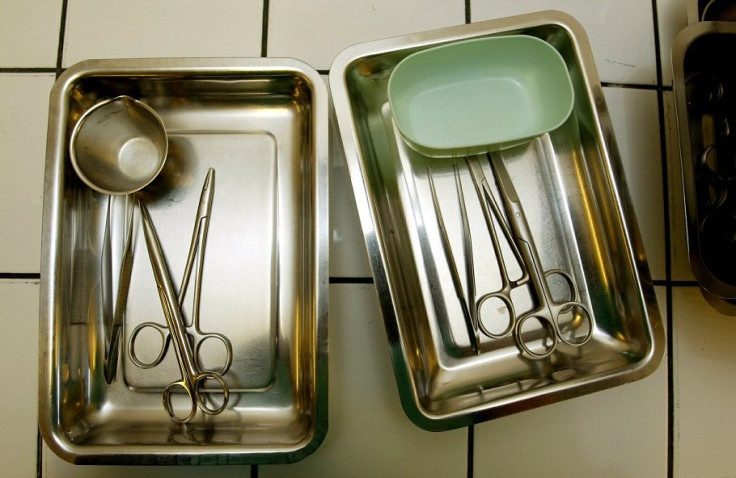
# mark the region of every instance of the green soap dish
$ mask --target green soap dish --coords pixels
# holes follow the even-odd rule
[[[419,153],[432,157],[462,156],[499,150],[518,145],[560,126],[570,115],[574,102],[574,92],[566,64],[557,50],[546,42],[535,37],[520,35],[509,35],[462,41],[424,50],[408,56],[397,65],[390,76],[388,87],[388,98],[396,125],[407,144]]]

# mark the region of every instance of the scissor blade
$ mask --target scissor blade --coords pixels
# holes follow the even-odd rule
[[[513,254],[515,259],[522,269],[522,277],[516,280],[515,284],[520,285],[525,282],[527,277],[524,269],[523,260],[517,244],[506,220],[500,209],[480,164],[477,159],[472,159],[468,157],[466,162],[471,173],[476,191],[484,216],[485,221],[493,244],[495,254],[499,260],[498,264],[501,269],[501,273],[506,277],[508,277],[506,266],[495,229],[492,215],[494,216]]]
[[[518,193],[501,159],[494,155],[490,154],[492,168],[494,172],[499,189],[504,200],[514,204],[520,204]],[[513,222],[512,218],[508,219]]]

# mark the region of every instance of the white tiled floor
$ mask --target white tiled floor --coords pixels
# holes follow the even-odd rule
[[[347,47],[357,43],[464,23],[464,5],[462,1],[438,1],[430,3],[419,0],[373,0],[369,2],[338,2],[327,0],[313,0],[308,2],[297,0],[270,1],[268,48],[268,56],[283,56],[300,58],[317,69],[328,69],[336,55]]]
[[[664,405],[667,399],[667,368],[663,365],[654,373],[641,381],[485,423],[476,426],[475,461],[475,477],[513,476],[536,477],[664,477],[667,470],[667,411]],[[659,287],[656,291],[662,314],[665,314],[665,288]]]
[[[0,153],[2,157],[2,173],[0,177],[0,223],[3,249],[14,252],[0,254],[0,272],[39,273],[44,163],[49,91],[54,82],[54,74],[0,74],[0,131]]]
[[[734,381],[731,376],[736,366],[736,357],[733,353],[733,343],[736,336],[736,322],[733,318],[720,315],[708,306],[696,288],[673,288],[674,366],[677,371],[674,382],[675,386],[676,425],[675,452],[676,467],[680,477],[710,477],[733,476],[736,469],[736,456],[733,451],[736,416],[733,412]]]
[[[137,57],[260,56],[261,47],[263,3],[259,0],[216,0],[205,2],[194,0],[161,0],[154,2],[142,0],[115,0],[100,2],[93,0],[69,0],[67,14],[67,25],[62,66],[67,67],[81,60],[95,58]]]
[[[649,0],[471,0],[471,19],[475,21],[546,9],[561,10],[576,16],[587,30],[604,88],[626,175],[664,318],[670,294],[674,336],[673,416],[669,417],[667,360],[652,376],[638,382],[475,426],[473,476],[668,477],[668,424],[674,419],[672,475],[679,478],[734,476],[733,434],[736,381],[728,379],[735,365],[728,345],[736,341],[736,320],[717,315],[702,299],[696,287],[680,285],[693,279],[688,267],[677,171],[677,142],[669,70],[669,50],[673,37],[685,24],[685,0],[656,0],[662,74],[664,123],[660,126],[653,2]],[[214,56],[259,56],[263,45],[263,2],[259,0],[176,1],[68,0],[62,58],[57,58],[63,0],[0,1],[0,246],[0,309],[6,332],[2,340],[3,378],[9,392],[0,409],[5,425],[0,441],[6,476],[32,476],[37,472],[35,419],[38,316],[38,284],[41,205],[48,97],[54,73],[41,73],[91,57]],[[330,432],[317,452],[294,465],[205,468],[78,467],[65,463],[42,446],[40,474],[45,477],[108,476],[299,476],[467,476],[468,430],[429,434],[410,423],[401,410],[374,286],[354,282],[330,286]],[[439,1],[305,2],[269,1],[267,55],[297,57],[322,70],[329,68],[334,56],[348,44],[465,22],[465,0]],[[331,278],[366,280],[370,272],[342,150],[332,121],[330,194]],[[666,133],[667,152],[661,151],[660,130]],[[665,248],[665,227],[669,221],[670,251]]]
[[[471,0],[471,20],[476,21],[546,10],[558,10],[573,16],[583,25],[590,40],[594,54],[601,81],[616,83],[628,83],[654,85],[657,81],[656,74],[654,46],[653,17],[651,2],[640,0],[557,0],[553,2],[546,0]]]
[[[36,318],[38,314],[38,281],[0,280],[0,321],[3,325],[4,332],[0,337],[0,362],[3,366],[0,370],[0,383],[6,384],[4,388],[9,391],[3,399],[0,408],[0,419],[4,424],[4,430],[0,435],[0,460],[7,465],[4,473],[9,471],[14,476],[33,476],[36,471],[37,431],[36,425],[37,405],[37,382],[36,365],[38,361],[38,322]]]
[[[56,62],[60,29],[60,19],[62,4],[62,0],[4,0],[0,5],[0,52],[0,67],[54,67]]]

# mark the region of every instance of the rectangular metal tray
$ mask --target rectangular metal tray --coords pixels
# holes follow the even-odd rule
[[[188,464],[294,462],[318,448],[327,430],[327,152],[327,90],[321,77],[304,63],[289,59],[149,59],[141,60],[93,60],[74,65],[61,76],[52,90],[46,167],[41,304],[39,425],[45,440],[58,455],[73,463],[138,464]],[[125,197],[112,200],[110,230],[113,270],[103,267],[103,243],[108,197],[88,189],[76,176],[68,159],[69,133],[82,113],[97,102],[123,94],[134,97],[154,108],[164,122],[169,136],[169,153],[163,172],[138,195],[147,205],[160,238],[174,284],[181,282],[201,188],[208,168],[215,168],[215,189],[203,277],[201,308],[201,329],[226,334],[233,346],[233,364],[225,376],[231,391],[230,404],[222,414],[208,417],[200,412],[189,425],[173,424],[161,404],[162,389],[182,375],[172,349],[157,367],[142,370],[129,359],[129,340],[134,327],[146,321],[165,323],[141,227],[135,226],[133,266],[116,379],[108,386],[103,375],[104,350],[112,331],[104,283],[117,290],[125,230]],[[223,358],[203,345],[203,361]],[[136,348],[146,352],[145,342]]]
[[[736,88],[736,68],[725,60],[736,45],[736,22],[699,22],[682,30],[675,39],[672,52],[673,86],[678,127],[682,179],[687,227],[688,253],[692,270],[701,287],[704,296],[718,311],[730,315],[736,315],[736,274],[732,267],[736,254],[732,238],[736,231],[733,216],[736,206],[734,202],[733,169],[733,134],[731,125],[736,109],[730,96]]]
[[[646,376],[658,367],[666,344],[647,265],[603,95],[588,42],[581,27],[573,18],[557,12],[547,12],[461,26],[357,45],[342,52],[331,66],[330,84],[346,158],[391,348],[396,378],[405,412],[417,425],[429,430],[451,429],[626,383]],[[574,111],[565,125],[522,146],[499,152],[520,194],[545,270],[559,268],[571,274],[581,289],[581,299],[593,312],[596,324],[590,341],[581,348],[562,347],[546,360],[530,360],[522,356],[511,338],[483,340],[479,355],[475,355],[445,255],[426,171],[431,168],[441,205],[458,204],[452,168],[464,162],[427,158],[407,147],[397,133],[387,100],[387,84],[393,68],[410,53],[451,42],[502,34],[524,34],[541,38],[555,47],[566,61],[576,96]],[[479,264],[478,293],[488,292],[501,281],[487,236],[472,233],[474,264]],[[460,219],[445,217],[453,249],[462,250]],[[483,230],[483,218],[477,208],[469,213],[471,229]],[[528,299],[515,304],[519,313],[532,305]],[[462,181],[470,181],[465,170]]]

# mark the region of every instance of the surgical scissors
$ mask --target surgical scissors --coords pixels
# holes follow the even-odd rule
[[[192,273],[196,256],[197,260],[192,313],[193,331],[184,332],[194,347],[194,359],[197,369],[202,371],[201,348],[204,342],[211,339],[216,340],[223,344],[225,352],[225,358],[223,366],[216,372],[221,375],[225,375],[232,364],[232,344],[227,337],[219,333],[202,331],[200,325],[200,307],[204,257],[214,192],[214,169],[210,168],[205,179],[198,208],[190,246],[177,302],[178,309],[181,310]],[[162,362],[172,339],[170,328],[151,321],[140,324],[134,328],[130,338],[128,351],[131,361],[139,367],[145,369],[154,367]],[[158,354],[151,362],[144,361],[137,353],[136,344],[140,333],[145,330],[153,330],[161,335],[162,343]]]
[[[221,374],[208,371],[202,372],[197,367],[189,340],[187,339],[183,320],[160,243],[148,211],[143,202],[139,200],[139,205],[141,212],[144,235],[167,325],[181,373],[181,380],[170,383],[164,390],[162,399],[164,407],[172,420],[178,423],[188,423],[195,415],[198,407],[206,414],[215,415],[221,413],[227,406],[229,399],[229,387]],[[172,397],[173,393],[179,388],[185,391],[190,401],[190,409],[188,414],[183,418],[178,417],[175,412]],[[206,382],[217,382],[223,395],[222,402],[219,407],[213,408],[208,406],[204,397],[205,390],[209,392],[218,390],[214,388],[206,387]]]
[[[518,347],[532,359],[542,359],[552,354],[560,341],[568,345],[579,347],[590,340],[594,328],[593,317],[588,307],[579,301],[579,292],[575,283],[570,275],[559,269],[544,271],[526,216],[516,189],[501,159],[489,153],[491,166],[511,229],[523,263],[523,267],[528,274],[529,285],[537,305],[514,320],[513,335]],[[527,337],[539,336],[524,330],[524,325],[531,320],[537,320],[547,332],[550,343],[546,344],[543,336],[541,349],[533,348]],[[549,278],[555,275],[561,277],[571,292],[569,298],[559,301],[554,297],[549,286]]]
[[[581,346],[591,338],[593,330],[593,317],[588,308],[579,301],[579,292],[571,276],[560,269],[544,271],[518,194],[501,160],[489,154],[490,163],[508,222],[498,205],[481,166],[476,158],[465,157],[490,237],[501,279],[501,286],[496,290],[476,297],[475,266],[473,260],[473,244],[461,178],[456,164],[453,168],[460,212],[467,291],[466,295],[450,243],[449,234],[442,214],[432,173],[428,171],[430,189],[438,221],[443,249],[448,263],[454,288],[461,305],[474,351],[479,355],[481,346],[479,332],[493,340],[512,335],[519,349],[529,358],[542,359],[552,354],[560,341],[573,346]],[[517,315],[512,297],[512,291],[527,286],[536,303],[530,311]],[[504,256],[496,227],[496,221],[515,259],[521,268],[520,277],[512,279]],[[569,297],[562,301],[557,300],[550,289],[549,278],[558,276],[569,290]],[[488,314],[483,314],[484,309],[493,311],[495,316],[502,315],[504,325],[500,331],[493,331],[486,322]],[[539,338],[539,334],[529,330],[532,319],[536,320],[546,332],[541,339],[541,347],[533,346],[528,337]]]

